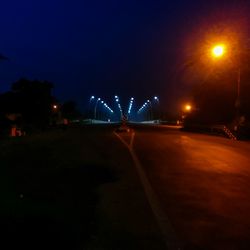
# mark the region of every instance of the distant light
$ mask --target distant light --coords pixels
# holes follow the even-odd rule
[[[53,109],[57,109],[57,105],[53,105]]]
[[[153,98],[156,100],[158,100],[158,97],[156,96]]]
[[[102,100],[100,99],[102,98],[98,98],[98,101]]]
[[[150,101],[151,100],[147,100],[148,104]]]
[[[101,101],[102,105],[104,102],[105,101]]]
[[[96,96],[91,96],[91,99],[94,99],[95,97]]]

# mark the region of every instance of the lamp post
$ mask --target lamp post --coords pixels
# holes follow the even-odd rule
[[[89,99],[88,108],[88,113],[90,120],[92,117],[91,112],[92,114],[91,110],[91,106],[92,102],[93,101],[95,100],[95,96],[91,96]]]
[[[225,52],[225,45],[223,44],[219,44],[215,45],[212,49],[212,54],[214,58],[219,58],[223,56]]]
[[[184,111],[185,110],[186,112],[190,112],[192,110],[192,106],[189,104],[185,105]]]
[[[239,67],[238,71],[237,86],[237,96],[236,100],[235,105],[236,108],[238,113],[237,115],[239,115],[240,101],[240,91],[241,75],[241,70]]]
[[[235,103],[236,112],[236,116],[239,116],[240,104],[240,93],[241,85],[241,69],[239,64],[237,71],[237,95]],[[218,44],[213,47],[211,53],[212,51],[212,55],[215,59],[219,59],[221,58],[225,55],[226,51],[226,45],[224,44]]]
[[[119,97],[116,95],[115,98],[115,100],[117,104],[119,111],[120,114],[119,119],[122,120],[123,115],[123,111],[121,106]]]
[[[131,115],[132,106],[133,106],[134,99],[132,96],[129,103],[128,112],[127,113],[128,119],[129,119]]]
[[[98,104],[98,103],[101,99],[102,98],[98,98],[95,105],[94,112],[94,119],[96,119],[96,112]]]
[[[154,96],[154,100],[158,102],[159,104],[159,98],[156,96]]]
[[[155,102],[157,106],[156,106],[154,114],[156,115],[154,115],[156,119],[160,119],[160,101],[158,96],[154,96],[153,101],[154,99],[154,104]]]
[[[150,100],[147,100],[147,102],[150,106],[150,114],[149,112],[150,116],[149,114],[149,120],[152,120],[153,118],[152,104]]]
[[[183,107],[182,105],[181,112],[181,119],[182,123],[184,123],[186,119],[187,116],[192,112],[194,108],[193,107],[190,103],[185,104]]]

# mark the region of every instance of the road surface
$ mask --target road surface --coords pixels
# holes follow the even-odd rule
[[[2,237],[9,249],[23,248],[28,249],[97,249],[142,250],[182,249],[186,250],[205,249],[241,250],[250,249],[250,143],[235,141],[220,137],[184,132],[174,128],[153,127],[149,125],[131,127],[129,133],[125,132],[115,133],[115,127],[110,125],[97,125],[72,128],[65,130],[53,130],[20,138],[12,138],[0,141],[0,185],[1,204],[0,215],[1,223],[0,228]]]
[[[152,202],[157,198],[160,207],[169,221],[176,237],[184,249],[250,249],[250,142],[245,142],[233,141],[226,138],[192,133],[183,132],[172,128],[168,128],[161,129],[148,126],[134,127],[133,141],[133,145],[130,144],[131,152],[136,155],[155,196]],[[125,140],[130,141],[124,135]]]

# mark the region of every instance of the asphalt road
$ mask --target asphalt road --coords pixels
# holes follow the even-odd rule
[[[131,152],[135,165],[139,165],[139,175],[143,175],[141,180],[156,218],[164,234],[170,231],[183,249],[250,249],[250,142],[244,142],[234,141],[221,137],[183,132],[173,128],[164,128],[145,126],[131,128],[131,134],[120,134],[123,144],[127,144],[127,149]],[[173,241],[171,237],[166,241]]]
[[[250,142],[233,141],[222,137],[183,132],[173,127],[134,126],[127,132],[115,133],[115,126],[105,125],[70,128],[66,130],[57,129],[20,138],[10,138],[0,142],[0,189],[1,199],[0,218],[1,222],[0,231],[5,243],[9,245],[6,249],[24,248],[29,249],[83,249],[96,250],[159,249],[181,249],[185,250],[206,249],[239,250],[250,249]]]
[[[150,207],[128,151],[113,133],[115,127],[98,125],[99,126],[79,126],[66,129],[55,128],[38,133],[29,134],[24,137],[0,139],[0,195],[1,199],[0,214],[0,231],[1,239],[0,248],[8,250],[17,249],[44,249],[77,250],[81,249],[92,250],[135,250],[139,249],[148,250],[159,250],[166,249],[157,224]]]

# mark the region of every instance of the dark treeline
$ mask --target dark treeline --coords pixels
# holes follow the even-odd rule
[[[196,109],[193,115],[197,118],[196,119],[202,123],[229,123],[233,121],[238,117],[244,116],[246,121],[250,121],[250,77],[246,75],[243,75],[241,80],[240,87],[240,91],[239,102],[237,106],[237,78],[234,72],[224,77],[214,77],[203,83],[195,86],[193,92],[193,98]]]
[[[60,104],[52,94],[52,91],[54,87],[52,83],[47,81],[31,80],[25,79],[23,78],[12,84],[10,91],[0,94],[0,129],[6,133],[12,126],[16,126],[25,130],[40,129],[44,129],[52,125],[60,123],[63,118],[72,119],[80,115],[76,108],[76,103],[70,101]]]
[[[238,94],[237,73],[233,71],[224,75],[220,74],[219,75],[215,74],[206,81],[195,85],[192,92],[193,96],[193,104],[194,106],[192,112],[187,113],[185,119],[185,126],[201,125],[210,126],[218,125],[220,124],[225,125],[239,137],[237,138],[250,138],[250,75],[248,71],[243,71],[241,75],[239,99]]]

